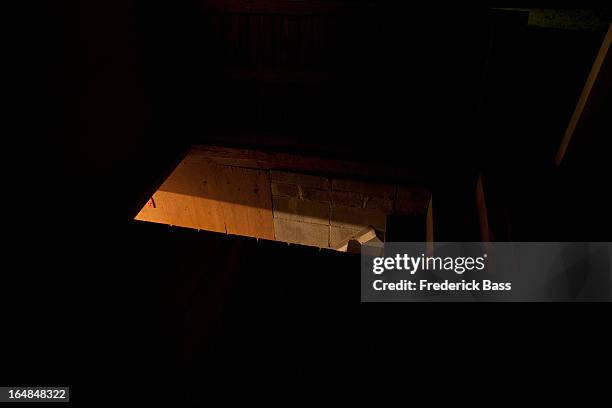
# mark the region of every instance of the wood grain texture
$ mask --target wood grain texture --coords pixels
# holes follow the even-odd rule
[[[269,173],[262,170],[223,166],[201,158],[188,155],[180,164],[154,195],[155,208],[146,205],[135,219],[179,226],[260,238],[274,239],[274,231]]]

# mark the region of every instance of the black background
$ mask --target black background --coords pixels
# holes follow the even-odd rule
[[[131,218],[192,142],[246,143],[223,135],[236,133],[214,114],[221,94],[242,100],[248,86],[208,87],[217,73],[231,71],[220,57],[206,54],[195,2],[107,2],[51,3],[32,9],[9,41],[29,78],[11,104],[26,108],[13,117],[17,131],[7,132],[3,161],[5,218],[2,277],[3,353],[0,369],[6,385],[70,385],[73,404],[87,406],[127,397],[139,406],[143,399],[168,405],[243,406],[257,401],[280,406],[325,404],[376,406],[383,397],[415,402],[419,393],[432,401],[453,394],[448,389],[460,385],[461,395],[476,399],[486,390],[499,390],[498,399],[537,391],[546,398],[593,395],[603,386],[609,365],[608,305],[530,304],[360,304],[358,258],[281,244],[130,222]],[[385,8],[376,18],[389,30],[370,56],[361,49],[330,65],[340,79],[347,72],[364,71],[359,90],[335,79],[305,97],[300,84],[283,90],[289,102],[312,104],[317,127],[309,129],[312,138],[299,134],[302,122],[264,117],[257,122],[238,121],[253,143],[277,150],[313,151],[374,161],[401,160],[414,151],[419,172],[433,174],[432,185],[441,197],[453,197],[452,203],[438,210],[447,227],[440,238],[469,241],[478,232],[469,226],[471,197],[463,190],[483,168],[504,186],[514,223],[514,240],[609,240],[605,174],[609,170],[599,138],[574,161],[566,179],[550,175],[556,133],[545,134],[566,124],[601,39],[601,33],[556,34],[512,26],[496,34],[499,56],[490,58],[491,30],[488,10],[478,7],[412,6]],[[247,104],[225,115],[243,118],[256,106]],[[324,112],[315,108],[321,95],[329,96]],[[577,380],[590,382],[584,394]],[[569,64],[560,55],[573,52]],[[389,72],[384,88],[379,77]]]

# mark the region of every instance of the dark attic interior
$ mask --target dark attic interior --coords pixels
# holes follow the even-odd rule
[[[112,371],[106,382],[141,383],[149,398],[169,406],[251,406],[257,400],[272,406],[317,406],[323,400],[343,406],[378,406],[379,394],[372,391],[388,361],[376,350],[394,345],[420,355],[443,351],[450,333],[487,333],[487,347],[495,347],[497,337],[516,342],[528,331],[550,340],[564,331],[567,323],[588,325],[575,314],[563,315],[542,309],[515,317],[506,307],[492,313],[470,309],[474,316],[463,321],[467,308],[359,304],[359,249],[365,242],[540,241],[610,241],[610,158],[612,75],[610,6],[582,4],[564,6],[545,1],[415,2],[292,0],[231,0],[131,1],[98,0],[76,3],[48,2],[38,7],[32,31],[22,35],[32,45],[22,58],[34,68],[31,97],[38,120],[23,120],[22,128],[38,136],[22,175],[30,181],[11,190],[20,200],[18,221],[9,250],[25,271],[12,277],[19,294],[11,307],[28,315],[42,301],[49,315],[65,316],[66,332],[58,333],[52,322],[42,323],[47,337],[29,336],[15,345],[51,352],[48,361],[15,362],[15,372],[36,373],[43,383],[72,384],[75,402],[95,394],[94,378]],[[412,376],[423,378],[441,362],[433,357],[424,367],[416,360]],[[518,364],[529,354],[511,348],[504,364]],[[538,362],[555,361],[552,351],[539,349]],[[454,347],[470,347],[471,339],[461,336]],[[508,321],[504,326],[492,324],[489,314]],[[23,321],[14,324],[26,331],[33,329]],[[454,370],[471,363],[460,358]]]

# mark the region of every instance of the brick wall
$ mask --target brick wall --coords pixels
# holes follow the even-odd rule
[[[323,177],[311,175],[271,170],[271,185],[275,234],[276,240],[328,248],[338,248],[356,234],[368,227],[374,227],[379,234],[385,234],[387,216],[394,212],[412,215],[423,215],[426,211],[430,196],[428,191],[417,189],[410,189],[402,186]]]

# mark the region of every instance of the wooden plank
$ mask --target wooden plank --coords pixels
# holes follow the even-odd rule
[[[274,230],[269,176],[268,172],[261,170],[224,166],[208,161],[196,159],[188,155],[153,196],[154,206],[145,206],[135,219],[198,229],[269,239],[274,239]]]
[[[562,162],[566,154],[569,145],[579,123],[583,117],[583,114],[592,94],[594,87],[601,85],[601,81],[598,81],[601,68],[605,61],[609,56],[608,52],[612,41],[612,23],[610,23],[602,44],[578,101],[562,140],[555,159],[555,163],[558,167]]]

